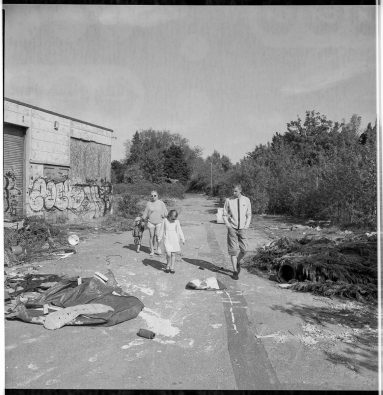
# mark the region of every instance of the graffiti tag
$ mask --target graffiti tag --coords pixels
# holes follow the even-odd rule
[[[31,209],[36,212],[45,210],[48,211],[56,209],[62,211],[69,210],[77,214],[84,214],[90,212],[94,212],[94,217],[104,216],[111,208],[112,185],[106,181],[100,185],[96,184],[91,185],[85,184],[77,184],[71,185],[69,178],[64,181],[56,182],[52,180],[48,180],[42,176],[33,181],[29,191],[29,204]]]
[[[13,171],[9,171],[4,174],[4,187],[3,194],[4,208],[4,212],[12,216],[17,216],[17,207],[19,200],[20,195],[21,197],[22,191],[16,187],[16,177]]]

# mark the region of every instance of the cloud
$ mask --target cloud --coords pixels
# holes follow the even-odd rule
[[[183,9],[176,6],[154,6],[132,5],[118,5],[114,6],[93,6],[92,9],[93,13],[98,19],[98,21],[105,25],[127,25],[145,28],[152,27],[182,18],[184,15]]]
[[[373,66],[364,67],[360,64],[356,64],[352,65],[347,65],[343,68],[322,70],[324,69],[306,71],[306,77],[302,76],[303,73],[298,77],[293,78],[293,81],[288,83],[280,89],[282,93],[288,96],[298,95],[320,91],[331,88],[341,83],[352,79],[360,75],[368,72],[372,73],[374,70]]]
[[[313,44],[317,48],[338,47],[361,48],[368,46],[375,46],[375,20],[376,6],[265,6],[263,7],[249,7],[245,20],[250,30],[265,47],[286,48],[312,48]]]

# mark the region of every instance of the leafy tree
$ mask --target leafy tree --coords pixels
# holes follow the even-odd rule
[[[185,158],[182,148],[176,145],[172,144],[164,153],[164,173],[168,178],[177,179],[183,182],[185,182],[189,179],[190,171]]]
[[[126,168],[126,165],[123,163],[117,160],[113,160],[111,164],[111,177],[112,183],[122,183],[124,180],[124,172]]]

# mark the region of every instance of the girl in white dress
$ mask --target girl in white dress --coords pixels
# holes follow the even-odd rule
[[[158,238],[159,242],[163,239],[166,254],[167,264],[165,272],[174,274],[175,272],[174,268],[176,257],[176,253],[179,253],[181,251],[180,244],[180,240],[185,244],[185,238],[179,221],[177,218],[179,213],[175,210],[170,210],[168,216],[164,220],[161,227]]]

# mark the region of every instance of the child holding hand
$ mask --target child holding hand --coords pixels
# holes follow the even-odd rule
[[[175,272],[174,267],[176,258],[176,254],[181,251],[180,244],[180,240],[184,245],[185,239],[180,223],[178,219],[178,212],[174,209],[169,211],[167,218],[165,218],[162,224],[159,234],[159,241],[164,240],[164,245],[166,254],[167,264],[165,272],[174,274]]]
[[[140,217],[136,217],[134,221],[133,236],[134,240],[134,244],[137,245],[137,249],[136,252],[139,253],[140,251],[141,243],[143,234],[145,227],[145,221]]]

